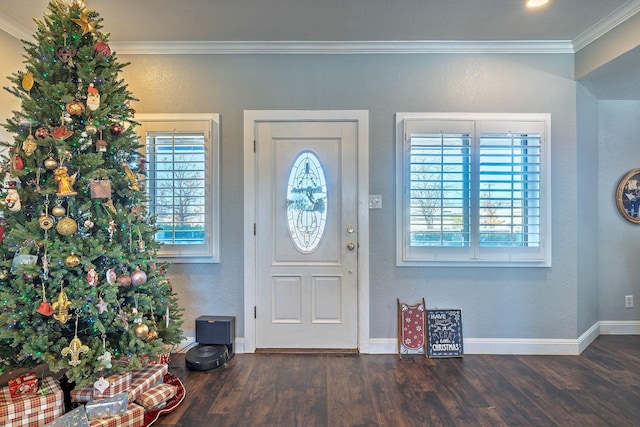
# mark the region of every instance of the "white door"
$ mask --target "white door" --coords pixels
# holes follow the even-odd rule
[[[358,345],[358,169],[357,157],[358,123],[353,121],[317,121],[280,121],[260,122],[255,124],[256,188],[256,218],[255,223],[256,263],[256,348],[337,349],[356,349]]]

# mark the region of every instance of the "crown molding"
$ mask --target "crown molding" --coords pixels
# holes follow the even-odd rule
[[[226,41],[222,42],[208,41],[199,42],[112,42],[111,46],[114,51],[120,54],[184,55],[189,54],[405,54],[428,53],[574,53],[573,46],[570,41]]]
[[[10,35],[20,40],[26,40],[30,39],[32,35],[29,29],[18,23],[14,20],[8,17],[2,13],[0,13],[0,29]]]
[[[629,0],[586,31],[577,36],[573,41],[575,52],[577,52],[602,36],[611,30],[620,25],[640,11],[640,0]]]

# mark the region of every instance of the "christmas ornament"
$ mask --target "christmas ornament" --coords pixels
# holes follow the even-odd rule
[[[77,192],[74,191],[72,187],[75,182],[77,176],[77,172],[70,176],[68,174],[68,168],[65,166],[59,166],[54,172],[55,181],[58,183],[58,190],[57,195],[60,197],[77,195]]]
[[[14,155],[12,161],[12,166],[14,170],[19,170],[19,171],[24,169],[24,160],[21,156],[17,155]]]
[[[88,90],[87,99],[87,106],[91,111],[95,111],[99,108],[100,104],[100,96],[99,92],[95,87],[93,83],[92,82],[89,86]]]
[[[111,285],[115,284],[116,283],[117,275],[114,269],[108,269],[106,273],[106,281]]]
[[[42,284],[43,300],[40,305],[36,310],[36,312],[48,317],[54,314],[54,310],[49,302],[47,302],[46,295],[45,286],[43,282]]]
[[[94,50],[96,54],[100,54],[104,56],[110,56],[111,54],[111,50],[108,44],[104,42],[100,41],[94,45]]]
[[[147,341],[151,341],[156,339],[158,338],[158,334],[156,330],[150,329],[146,337]]]
[[[90,229],[95,225],[93,221],[89,218],[88,219],[84,221],[84,224],[85,228]]]
[[[149,332],[149,328],[146,324],[142,323],[140,323],[134,328],[134,332],[137,337],[142,338],[146,337],[147,336]]]
[[[103,199],[107,198],[108,199],[112,197],[111,182],[107,179],[92,179],[89,184],[90,190],[90,194],[92,199]]]
[[[94,268],[90,268],[87,273],[87,282],[92,286],[96,286],[98,282],[98,275],[95,269]]]
[[[62,205],[62,199],[57,199],[56,204],[56,205],[52,210],[52,214],[57,217],[61,217],[65,215],[66,211],[66,210]]]
[[[140,286],[145,284],[147,280],[147,276],[145,272],[137,268],[131,275],[131,283],[135,286]]]
[[[48,196],[47,196],[44,203],[45,205],[45,212],[39,218],[39,223],[40,227],[44,230],[47,230],[53,227],[54,223],[54,218],[48,213],[49,201]]]
[[[128,330],[129,326],[128,317],[129,317],[127,313],[120,308],[118,312],[117,319],[121,321],[122,322],[125,329],[126,330]]]
[[[125,273],[124,275],[118,276],[117,281],[118,284],[123,287],[127,287],[131,285],[132,283],[132,281],[131,276]]]
[[[66,104],[65,108],[68,113],[73,116],[79,116],[83,114],[85,109],[85,106],[79,101],[77,99]]]
[[[83,36],[88,33],[92,34],[97,35],[96,25],[98,21],[91,21],[88,15],[87,9],[84,9],[81,13],[80,19],[72,19],[73,22],[80,26],[83,32],[82,33]]]
[[[52,130],[51,135],[54,139],[61,140],[65,140],[72,136],[73,135],[73,131],[67,130],[65,126],[63,125],[62,125],[58,127],[55,127],[53,131]]]
[[[96,134],[98,130],[96,126],[92,123],[90,121],[85,127],[85,132],[90,135],[94,135]]]
[[[106,141],[102,139],[98,139],[96,142],[95,146],[96,148],[96,152],[107,152],[108,145]]]
[[[44,160],[43,164],[46,169],[48,170],[52,170],[56,169],[58,165],[57,161],[53,158],[53,153],[49,151],[48,158]]]
[[[2,268],[0,271],[0,280],[6,280],[9,276],[9,272],[6,268]]]
[[[5,199],[5,203],[8,209],[13,212],[19,212],[21,209],[21,203],[19,194],[16,188],[7,188],[7,193]]]
[[[41,128],[36,129],[35,133],[35,137],[38,139],[44,139],[48,137],[49,135],[49,131],[48,129],[44,127],[39,127]]]
[[[121,135],[124,129],[122,125],[118,123],[113,123],[110,127],[110,132],[114,135],[116,136]]]
[[[95,390],[101,395],[110,387],[110,385],[109,381],[100,376],[99,380],[95,381],[93,385]],[[109,365],[111,365],[110,360],[109,358]],[[107,367],[107,366],[104,367],[110,368],[111,366]],[[110,353],[109,356],[110,358]]]
[[[116,226],[115,222],[111,217],[109,220],[108,227],[109,241],[112,241],[114,233],[115,233]]]
[[[64,218],[60,219],[56,227],[59,234],[66,236],[72,235],[76,233],[78,227],[76,221],[69,217]]]
[[[32,73],[28,71],[23,76],[22,82],[22,86],[25,91],[30,91],[34,84],[34,77]]]
[[[53,303],[52,307],[55,312],[54,318],[64,324],[69,320],[69,309],[71,308],[72,304],[68,298],[61,284],[61,290],[56,301]]]
[[[65,265],[68,267],[72,268],[77,266],[80,262],[80,258],[72,252],[70,255],[65,258]]]
[[[112,367],[111,360],[112,356],[110,352],[106,350],[106,335],[102,334],[103,347],[104,353],[100,356],[98,358],[99,363],[102,368],[110,369]],[[103,381],[105,381],[103,377],[99,378]],[[101,393],[99,394],[104,394],[104,389]],[[95,382],[94,385],[95,387]]]
[[[37,144],[35,141],[34,137],[30,134],[25,140],[22,145],[22,148],[24,152],[28,157],[32,155],[35,151],[37,148]]]
[[[57,58],[61,61],[66,64],[76,55],[76,47],[67,48],[67,35],[66,30],[63,34],[63,44],[55,46],[55,54]]]
[[[137,178],[137,175],[131,170],[126,162],[123,162],[121,165],[126,174],[128,179],[130,183],[128,187],[130,189],[134,191],[140,191],[140,189]]]
[[[108,311],[108,304],[101,298],[103,297],[99,297],[98,302],[96,305],[100,314],[104,313]]]
[[[81,340],[77,337],[78,321],[78,317],[76,314],[75,334],[74,338],[70,342],[69,346],[62,349],[61,354],[64,358],[65,357],[70,354],[71,358],[68,364],[72,366],[78,366],[81,362],[79,358],[81,352],[85,354],[89,352],[89,347],[82,344]]]

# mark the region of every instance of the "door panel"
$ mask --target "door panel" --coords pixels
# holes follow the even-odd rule
[[[256,280],[256,348],[357,348],[357,217],[357,128],[355,122],[317,121],[265,122],[256,124]]]

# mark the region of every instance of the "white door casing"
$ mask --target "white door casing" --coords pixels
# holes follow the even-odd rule
[[[245,170],[245,327],[244,352],[253,352],[256,348],[357,348],[365,354],[369,339],[368,250],[368,112],[364,111],[244,111]],[[326,177],[326,227],[317,247],[307,252],[298,248],[291,237],[287,217],[287,185],[292,165],[300,153],[309,153],[318,160]]]

